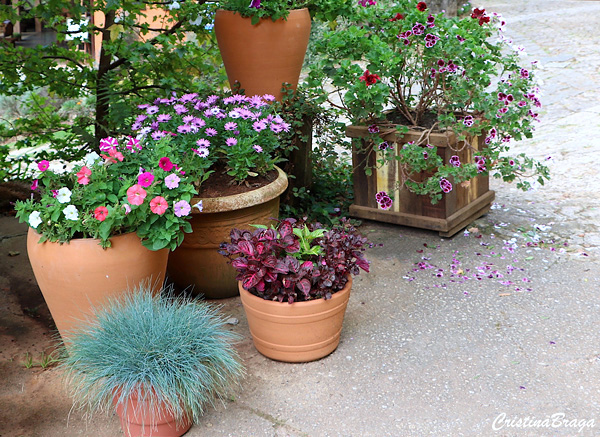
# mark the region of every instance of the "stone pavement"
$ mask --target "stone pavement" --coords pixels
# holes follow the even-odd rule
[[[443,239],[432,232],[369,222],[362,228],[373,242],[385,244],[369,251],[373,272],[356,277],[339,348],[331,356],[309,364],[288,364],[271,361],[254,351],[239,298],[223,300],[223,311],[240,322],[230,327],[245,338],[238,346],[248,372],[234,399],[207,412],[202,423],[193,427],[187,436],[529,436],[600,435],[600,282],[599,183],[597,170],[600,158],[600,1],[484,0],[477,6],[502,13],[508,23],[506,34],[527,49],[527,57],[541,61],[544,84],[542,120],[535,138],[514,146],[540,158],[551,156],[552,181],[544,187],[525,193],[495,181],[497,202],[491,211],[452,239]],[[24,248],[24,228],[10,219],[0,220],[0,372],[5,376],[0,385],[0,436],[119,436],[118,420],[111,414],[85,421],[80,412],[72,411],[56,370],[24,369],[15,350],[39,354],[48,344],[47,313],[29,269]],[[21,255],[8,258],[9,251],[20,251]],[[34,328],[27,322],[37,316]]]

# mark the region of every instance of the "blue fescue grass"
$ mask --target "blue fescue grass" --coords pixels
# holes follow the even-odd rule
[[[113,400],[118,394],[118,403],[125,405],[131,393],[150,403],[151,409],[160,402],[165,402],[170,413],[180,420],[187,416],[197,424],[207,405],[214,406],[215,400],[224,398],[243,374],[243,369],[238,355],[232,345],[239,337],[225,327],[225,320],[218,312],[218,308],[207,303],[173,296],[169,289],[161,296],[153,296],[147,284],[141,284],[124,298],[114,300],[96,313],[96,320],[91,321],[65,338],[65,357],[60,366],[64,371],[76,407],[87,409],[90,414],[99,411],[113,411]]]

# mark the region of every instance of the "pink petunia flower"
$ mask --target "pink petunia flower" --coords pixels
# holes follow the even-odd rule
[[[191,209],[190,205],[187,201],[183,200],[179,200],[181,201],[176,202],[173,207],[175,216],[179,217],[186,216],[190,213]]]
[[[144,201],[147,195],[146,191],[139,185],[135,184],[127,190],[127,199],[131,205],[141,205]]]
[[[171,174],[165,178],[165,184],[169,189],[173,189],[178,187],[179,186],[180,178],[175,174]]]
[[[157,196],[151,200],[150,203],[150,208],[152,212],[158,215],[161,215],[165,213],[168,208],[168,205],[165,199],[161,196]]]
[[[90,169],[85,166],[83,166],[76,174],[78,183],[82,185],[87,185],[90,181],[89,177],[92,173]]]
[[[99,221],[103,221],[107,218],[108,214],[108,209],[104,206],[98,206],[94,211],[94,218],[98,220]]]

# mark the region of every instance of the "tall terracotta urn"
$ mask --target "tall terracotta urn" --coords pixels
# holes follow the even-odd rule
[[[169,277],[177,286],[210,299],[233,297],[238,295],[236,271],[218,251],[221,243],[228,241],[233,228],[250,229],[252,224],[270,225],[279,215],[279,198],[288,186],[287,175],[280,169],[276,167],[278,176],[273,182],[260,188],[241,194],[212,198],[193,198],[192,205],[202,200],[203,208],[202,212],[194,212],[190,221],[193,232],[185,234],[183,242],[177,249],[170,254],[167,269]]]
[[[47,241],[39,244],[40,235],[30,227],[27,239],[27,250],[35,277],[59,332],[63,337],[79,327],[84,319],[92,315],[95,307],[104,305],[109,298],[117,297],[136,286],[142,281],[150,281],[156,292],[159,292],[164,280],[169,250],[151,251],[143,246],[139,237],[134,232],[110,238],[112,246],[106,249],[102,248],[95,239],[73,239],[69,243],[61,244]]]
[[[289,83],[294,90],[297,86],[309,39],[311,26],[311,19],[307,8],[290,11],[288,18],[274,21],[269,18],[262,18],[257,24],[253,25],[250,18],[244,18],[238,13],[217,9],[214,27],[218,44],[231,87],[235,90],[237,81],[246,95],[271,94],[281,101],[282,95],[281,89],[283,83]]]

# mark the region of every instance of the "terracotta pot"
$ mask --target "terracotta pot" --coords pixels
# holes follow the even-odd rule
[[[76,239],[64,244],[46,242],[39,244],[40,235],[30,228],[27,239],[27,250],[35,277],[61,336],[77,328],[86,317],[93,315],[93,308],[105,304],[108,298],[121,295],[130,288],[137,286],[142,280],[150,280],[158,293],[164,280],[168,254],[168,249],[152,251],[144,247],[135,232],[111,238],[112,247],[104,250],[95,239]]]
[[[169,276],[177,286],[183,289],[190,288],[192,293],[201,294],[210,299],[233,297],[238,295],[235,269],[228,263],[226,258],[218,253],[220,244],[229,240],[232,228],[251,229],[250,224],[259,224],[268,225],[279,216],[279,197],[287,187],[287,177],[281,169],[277,168],[278,178],[273,182],[258,189],[237,195],[213,198],[194,198],[192,205],[201,199],[203,203],[203,212],[193,213],[190,221],[193,232],[185,235],[182,244],[170,254],[167,268]]]
[[[343,321],[352,285],[352,278],[350,277],[345,287],[333,295],[329,300],[321,299],[304,302],[296,302],[292,304],[265,300],[254,295],[243,288],[240,281],[238,285],[241,299],[247,318],[249,327],[256,349],[262,354],[271,359],[287,362],[308,362],[322,358],[333,352],[339,344]]]
[[[263,18],[255,25],[251,25],[251,18],[243,18],[231,11],[217,10],[214,25],[215,33],[230,84],[233,90],[238,82],[246,95],[265,94],[272,94],[280,101],[282,97],[282,83],[289,83],[296,89],[309,40],[311,25],[311,19],[307,8],[290,11],[287,20],[281,19],[274,22],[269,18]]]
[[[177,421],[173,415],[169,413],[166,404],[154,405],[153,409],[147,401],[138,399],[137,395],[132,394],[125,403],[116,404],[116,412],[119,417],[124,434],[128,437],[177,437],[186,433],[192,427],[192,422],[187,416],[181,421]]]

